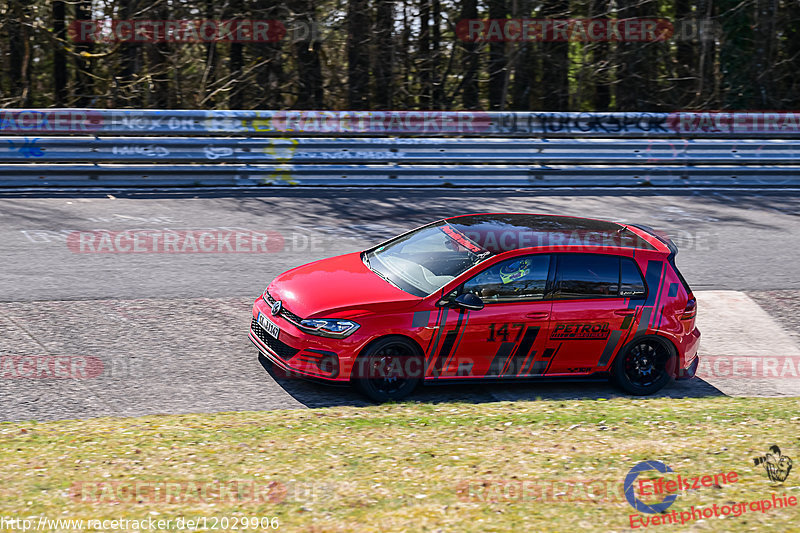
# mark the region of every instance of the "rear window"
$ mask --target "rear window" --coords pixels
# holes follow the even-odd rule
[[[632,259],[625,258],[620,258],[620,296],[633,298],[646,296],[646,289],[644,281],[638,268]]]
[[[558,256],[558,263],[554,297],[560,298],[618,296],[620,284],[620,257],[612,255],[586,254],[564,254]]]

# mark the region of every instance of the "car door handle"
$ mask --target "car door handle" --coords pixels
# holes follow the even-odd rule
[[[634,309],[620,309],[615,311],[614,310],[614,314],[620,316],[630,316],[636,313]]]
[[[537,319],[543,319],[548,318],[549,314],[548,312],[533,312],[526,314],[527,319],[528,318]]]

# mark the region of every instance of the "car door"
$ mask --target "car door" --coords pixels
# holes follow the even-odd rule
[[[635,321],[636,308],[629,302],[645,296],[644,286],[632,286],[623,279],[622,272],[626,272],[629,278],[631,264],[640,278],[639,270],[630,259],[615,255],[583,253],[554,254],[555,276],[551,294],[552,304],[550,319],[551,328],[547,349],[552,355],[546,374],[586,374],[605,368],[625,342]]]
[[[427,374],[434,379],[449,377],[511,377],[528,375],[533,372],[534,361],[547,339],[551,302],[545,299],[551,259],[549,254],[532,254],[516,257],[493,264],[467,281],[449,296],[470,292],[481,298],[486,306],[480,310],[463,310],[451,306],[442,311],[447,314],[440,323],[444,325],[437,334],[439,338]]]

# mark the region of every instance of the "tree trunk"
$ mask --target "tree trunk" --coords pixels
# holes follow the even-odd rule
[[[142,70],[139,61],[140,45],[128,42],[120,42],[119,47],[119,66],[113,98],[114,105],[121,107],[129,106],[138,107],[143,107],[143,100],[140,87],[136,83],[136,78]],[[137,11],[137,0],[121,0],[118,15],[121,20],[130,20]]]
[[[216,99],[212,94],[216,85],[218,66],[218,46],[216,42],[212,41],[205,44],[205,66],[201,82],[201,100],[206,101],[205,105],[214,108]],[[218,18],[216,13],[214,0],[204,0],[204,16],[206,20],[212,20]]]
[[[569,42],[543,42],[541,47],[542,51],[542,84],[544,93],[542,97],[542,109],[549,111],[564,111],[569,109],[569,86],[568,82],[569,60],[568,56],[569,48]],[[540,14],[543,18],[565,19],[570,17],[569,2],[565,0],[548,0],[541,9]]]
[[[243,78],[244,56],[244,44],[240,42],[231,42],[229,50],[229,78],[230,88],[227,99],[228,109],[243,109],[244,95],[246,83]],[[230,0],[230,9],[223,19],[240,21],[245,19],[244,7],[241,0]]]
[[[479,109],[479,92],[478,77],[480,53],[479,46],[476,42],[464,41],[461,44],[464,59],[463,62],[464,67],[462,95],[462,104],[465,109],[472,110]],[[462,0],[461,20],[478,19],[477,0]]]
[[[15,105],[21,107],[29,107],[31,98],[30,89],[30,41],[27,27],[25,23],[28,17],[28,6],[17,1],[9,2],[8,10],[11,16],[7,19],[9,43],[8,49],[9,61],[9,93],[14,99]]]
[[[444,82],[443,69],[441,53],[441,26],[442,22],[441,17],[441,4],[440,0],[432,0],[433,19],[431,57],[432,91],[432,108],[439,110],[444,107]]]
[[[369,70],[370,56],[369,51],[371,30],[370,32],[371,23],[369,15],[369,4],[367,0],[348,0],[347,9],[347,24],[348,30],[347,41],[348,105],[350,109],[369,109],[370,100],[369,95]]]
[[[420,0],[420,23],[419,46],[417,55],[418,59],[419,76],[420,84],[420,94],[419,105],[421,109],[431,109],[433,102],[432,94],[433,90],[432,84],[431,61],[430,32],[431,0]]]
[[[688,29],[690,22],[694,17],[691,9],[692,3],[688,0],[676,0],[675,4],[676,18],[676,27],[677,36],[675,59],[675,75],[677,79],[674,86],[677,94],[675,99],[680,109],[688,109],[693,106],[694,98],[694,88],[698,75],[697,68],[696,39],[694,44],[689,40]]]
[[[638,100],[641,89],[640,82],[637,70],[639,60],[637,50],[639,43],[634,43],[623,39],[617,43],[617,56],[618,62],[616,72],[617,79],[616,90],[616,111],[632,111],[638,109]],[[637,0],[619,0],[618,19],[625,19],[635,18],[637,14],[636,8]]]
[[[593,103],[593,109],[597,111],[605,111],[609,110],[611,103],[611,90],[610,67],[611,63],[609,42],[605,39],[600,40],[592,43],[592,62],[594,86]],[[591,7],[590,17],[595,18],[608,20],[610,18],[607,6],[609,4],[601,0],[593,0]]]
[[[493,41],[489,43],[488,80],[488,90],[489,108],[492,110],[500,110],[505,108],[505,96],[507,69],[506,43],[501,41]],[[506,0],[488,0],[489,19],[506,19],[508,14]]]
[[[59,42],[54,45],[53,60],[53,85],[54,89],[53,100],[54,107],[66,107],[68,92],[68,75],[67,70],[66,57],[63,46],[66,39],[66,6],[64,0],[55,0],[52,7],[53,21],[53,32],[54,36]]]
[[[88,55],[93,52],[94,46],[92,42],[75,44],[75,48],[79,55],[75,60],[76,66],[76,89],[77,105],[80,107],[86,107],[91,106],[94,102],[93,60],[89,57],[85,57],[84,54]],[[90,21],[92,17],[91,0],[78,0],[75,4],[75,19],[78,21]]]
[[[150,80],[149,107],[159,109],[171,108],[171,101],[169,84],[170,78],[170,74],[169,57],[170,53],[169,46],[166,42],[161,42],[148,45],[148,72]],[[166,0],[156,0],[157,8],[151,11],[161,20],[169,20],[169,10]]]
[[[776,0],[757,0],[756,27],[756,41],[753,78],[756,82],[757,98],[756,102],[760,109],[769,110],[775,109],[778,104],[774,96],[774,80],[773,76],[775,51],[774,47],[776,31]]]
[[[512,105],[512,110],[523,111],[531,109],[531,102],[533,79],[535,72],[535,56],[534,51],[535,43],[528,41],[523,41],[514,45],[516,48],[515,58],[513,67],[514,77],[511,93]],[[532,15],[532,4],[531,0],[519,0],[518,6],[520,11],[514,13],[513,17],[517,19],[529,19]]]
[[[261,65],[256,70],[257,95],[254,101],[255,109],[281,109],[283,105],[282,85],[284,80],[282,61],[282,42],[257,42],[253,47],[256,52],[257,60]],[[274,9],[275,3],[271,0],[259,0],[256,4],[256,12],[254,16],[258,19],[274,21],[280,18],[278,10]]]
[[[321,109],[323,105],[323,90],[320,57],[320,44],[313,32],[307,32],[305,38],[295,43],[295,50],[297,58],[297,97],[294,107],[298,109]],[[310,28],[314,27],[315,20],[314,4],[312,0],[300,0],[301,14],[297,17]]]
[[[380,109],[391,109],[393,104],[394,82],[393,76],[394,52],[393,30],[394,18],[393,0],[376,0],[376,31],[377,49],[376,60],[374,64],[375,88],[375,108]]]

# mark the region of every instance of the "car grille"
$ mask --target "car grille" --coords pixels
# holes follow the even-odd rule
[[[277,315],[282,316],[288,320],[298,324],[303,320],[301,317],[291,312],[283,306],[281,310]],[[268,291],[265,291],[264,296],[266,301],[270,307],[274,304],[276,300],[272,297]]]
[[[268,334],[258,323],[256,318],[252,318],[251,329],[257,338],[261,340],[268,347],[283,360],[289,360],[300,351],[292,347]]]

